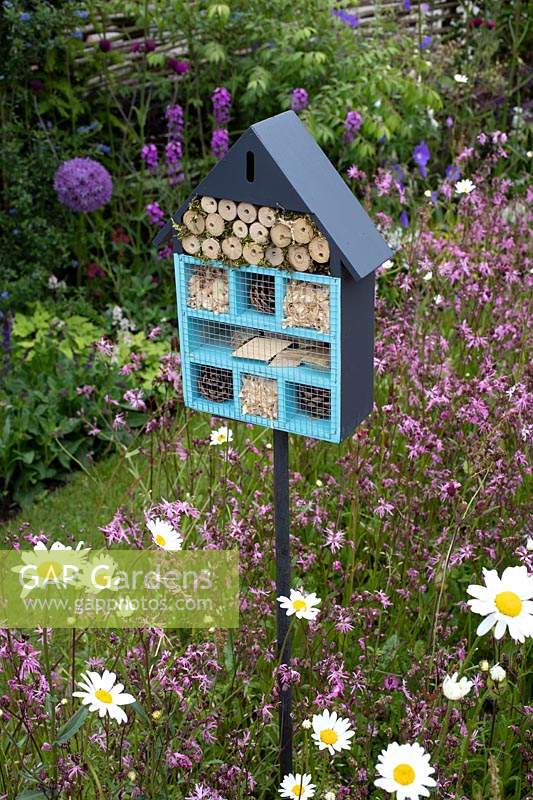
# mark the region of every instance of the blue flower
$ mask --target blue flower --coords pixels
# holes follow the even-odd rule
[[[403,0],[403,5],[404,9],[406,12],[410,12],[411,10],[411,4],[410,0]]]
[[[403,210],[399,216],[400,224],[405,228],[409,227],[409,216],[407,212],[408,211]]]
[[[9,296],[9,292],[6,290],[2,290],[4,291],[0,292],[0,298],[3,299],[7,299]]]
[[[403,182],[405,178],[405,176],[404,172],[399,163],[394,163],[391,168],[393,173],[396,177],[399,183],[403,185]]]
[[[461,172],[458,166],[452,164],[446,167],[445,174],[448,179],[452,181],[456,181],[460,179],[461,175]]]
[[[89,15],[88,11],[84,9],[79,9],[81,10],[77,10],[73,13],[81,19],[87,19]]]
[[[111,151],[111,147],[107,145],[101,143],[97,143],[99,144],[96,144],[96,149],[101,153],[105,155],[109,154]]]
[[[336,17],[342,22],[348,25],[349,27],[354,28],[358,27],[359,23],[359,17],[356,15],[342,9],[333,9],[332,14]]]
[[[19,14],[19,19],[24,22],[29,21],[31,17],[31,13],[29,12],[23,12]]]
[[[432,43],[432,36],[428,35],[427,35],[425,36],[424,36],[420,44],[420,49],[424,50],[430,47]]]
[[[421,175],[425,178],[427,175],[427,171],[426,166],[430,158],[430,152],[428,147],[425,141],[421,140],[419,144],[414,147],[413,152],[413,159],[418,166]]]
[[[71,36],[76,39],[83,39],[83,32],[80,30],[75,30],[71,32]]]

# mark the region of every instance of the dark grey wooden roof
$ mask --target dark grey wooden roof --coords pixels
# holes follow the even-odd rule
[[[364,278],[392,256],[391,252],[365,211],[334,167],[294,112],[289,111],[254,124],[244,133],[223,158],[199,184],[173,218],[179,220],[194,195],[208,195],[309,213],[314,216],[318,225],[329,238],[332,251],[331,266],[332,274],[341,275],[343,265],[356,279]],[[246,155],[249,151],[254,154],[254,181],[248,181],[246,173]],[[173,233],[170,221],[155,239],[155,244],[160,245]]]

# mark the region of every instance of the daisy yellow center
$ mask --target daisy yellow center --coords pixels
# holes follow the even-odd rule
[[[305,601],[301,599],[300,599],[293,601],[293,606],[296,611],[300,611],[306,609],[307,605]]]
[[[60,564],[56,562],[47,561],[39,565],[37,569],[37,573],[40,578],[47,580],[54,580],[60,577],[62,573],[62,568]]]
[[[291,791],[296,797],[300,797],[304,792],[305,791],[301,784],[295,784]]]
[[[495,598],[495,604],[499,611],[503,614],[510,617],[515,617],[519,615],[522,609],[522,601],[518,595],[511,591],[505,591],[497,594]]]
[[[162,535],[161,534],[157,534],[155,538],[156,543],[160,546],[164,547],[166,544],[166,538]]]
[[[338,739],[337,733],[333,729],[327,728],[322,730],[320,734],[320,739],[324,744],[328,745],[332,745],[336,743]]]
[[[394,768],[393,775],[394,780],[399,784],[403,786],[410,785],[415,782],[415,772],[411,765],[407,764],[399,764]]]
[[[95,693],[96,698],[100,701],[107,704],[112,704],[113,700],[111,693],[103,689],[98,689]]]

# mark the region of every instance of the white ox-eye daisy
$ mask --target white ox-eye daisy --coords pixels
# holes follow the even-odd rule
[[[350,721],[346,718],[339,717],[335,711],[330,712],[326,710],[320,714],[313,716],[312,723],[313,731],[312,738],[321,750],[327,749],[332,756],[337,752],[350,748],[350,738],[353,737],[355,732],[351,730]]]
[[[477,635],[482,636],[494,626],[494,638],[501,639],[507,628],[513,640],[523,643],[527,637],[533,637],[533,575],[528,574],[526,566],[507,567],[500,578],[496,570],[483,569],[485,585],[469,585],[466,590],[474,599],[467,600],[472,612],[485,616],[477,628]]]
[[[446,676],[443,682],[442,690],[445,697],[450,700],[458,700],[468,695],[474,683],[463,676],[458,681],[458,672],[454,672],[452,676]]]
[[[429,787],[436,787],[436,781],[430,776],[435,770],[429,764],[430,757],[418,743],[401,745],[393,741],[379,756],[376,769],[380,776],[374,781],[375,785],[389,793],[397,792],[397,800],[417,800],[421,797],[430,797]]]
[[[290,773],[283,778],[279,791],[280,797],[289,798],[292,800],[307,800],[315,795],[315,786],[311,782],[311,774]]]
[[[233,431],[227,426],[225,425],[220,427],[216,430],[212,431],[210,435],[210,446],[217,446],[232,442],[233,438]]]
[[[147,526],[151,533],[154,543],[164,550],[177,551],[182,549],[183,539],[179,533],[175,530],[169,522],[160,518],[147,521]]]
[[[319,609],[314,607],[321,603],[321,599],[314,593],[307,594],[299,590],[291,589],[289,598],[282,596],[278,597],[276,601],[280,603],[280,607],[286,611],[287,616],[295,615],[297,619],[315,620],[319,613]]]
[[[73,696],[82,698],[82,705],[88,705],[91,712],[97,711],[101,719],[106,715],[120,723],[127,721],[127,715],[121,707],[135,702],[135,698],[131,694],[123,693],[124,684],[116,683],[116,673],[105,670],[101,676],[98,672],[88,671],[81,674],[82,680],[76,683],[83,690],[73,692]]]

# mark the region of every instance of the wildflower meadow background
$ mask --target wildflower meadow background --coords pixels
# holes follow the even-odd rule
[[[528,5],[522,1],[333,3],[326,0],[244,0],[179,2],[3,0],[0,19],[2,147],[0,161],[0,543],[50,560],[66,547],[90,560],[92,548],[239,549],[241,573],[240,628],[233,630],[0,630],[0,799],[270,800],[276,797],[325,800],[418,800],[526,800],[533,797],[533,603],[531,311],[531,119]],[[151,240],[172,211],[251,123],[291,107],[321,144],[396,253],[378,272],[374,413],[342,446],[291,438],[293,589],[289,598],[275,598],[273,565],[272,452],[270,432],[190,413],[183,407],[170,249],[153,250]],[[294,774],[278,778],[278,693],[290,685],[294,695]],[[294,641],[292,665],[279,668],[275,645],[275,611],[278,604],[290,615]]]

